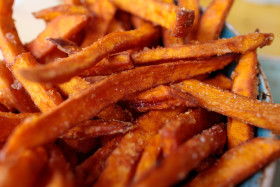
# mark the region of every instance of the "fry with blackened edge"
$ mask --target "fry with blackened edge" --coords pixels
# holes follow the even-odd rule
[[[168,156],[162,160],[159,166],[149,172],[144,176],[140,179],[131,185],[135,187],[155,186],[159,186],[164,187],[170,186],[184,179],[188,174],[191,170],[196,168],[202,160],[206,158],[210,155],[223,148],[226,142],[226,135],[225,126],[222,124],[216,125],[209,129],[202,132],[201,134],[194,137],[189,140],[182,145]]]

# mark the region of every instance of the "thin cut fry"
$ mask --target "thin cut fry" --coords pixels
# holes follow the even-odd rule
[[[232,82],[230,78],[229,80],[229,78],[222,74],[219,74],[214,77],[215,78],[208,79],[204,81],[203,82],[225,90],[231,90],[232,86]]]
[[[138,91],[142,91],[162,84],[166,84],[190,78],[199,74],[202,74],[220,69],[229,64],[234,58],[234,56],[225,56],[223,60],[221,61],[206,62],[202,61],[182,63],[170,63],[152,66],[147,66],[136,68],[132,70],[125,71],[121,73],[112,75],[96,84],[92,85],[87,89],[78,95],[70,98],[48,113],[43,113],[41,116],[24,121],[14,132],[10,137],[6,145],[3,149],[3,154],[14,154],[23,150],[26,148],[42,144],[54,139],[61,135],[75,125],[79,123],[92,118],[98,114],[101,110]],[[32,135],[32,136],[25,135],[27,134]]]
[[[224,154],[218,161],[218,162],[204,172],[200,173],[196,178],[186,186],[190,187],[213,186],[235,186],[262,168],[266,165],[274,160],[280,156],[280,141],[275,139],[256,138],[244,143],[239,146],[235,147]]]
[[[149,41],[157,32],[153,27],[146,26],[136,30],[112,33],[104,37],[82,51],[63,59],[59,59],[53,63],[48,64],[34,68],[30,69],[26,69],[22,70],[22,75],[30,80],[48,82],[50,81],[61,82],[65,81],[91,67],[92,67],[103,58],[110,54],[122,51],[142,45]],[[104,50],[100,51],[100,48]]]
[[[88,9],[83,6],[77,6],[69,4],[63,4],[53,7],[52,7],[38,11],[33,13],[33,16],[38,19],[43,19],[48,22],[54,19],[59,16],[64,15],[79,14],[88,16],[92,16],[92,14]]]
[[[75,76],[69,81],[58,85],[59,88],[65,96],[71,97],[78,94],[85,89],[88,88],[90,83],[81,78],[82,77]]]
[[[196,39],[201,42],[203,42],[211,40],[215,40],[219,37],[225,22],[225,20],[230,9],[233,3],[233,0],[213,0],[212,2],[207,8],[203,14],[200,21],[198,26]]]
[[[123,134],[135,128],[132,124],[128,122],[116,121],[93,120],[92,120],[85,122],[73,128],[62,136],[65,138],[76,138],[95,137],[122,133]]]
[[[233,118],[246,122],[258,127],[274,130],[280,130],[280,121],[279,117],[280,113],[280,104],[275,104],[263,102],[255,99],[250,99],[246,97],[238,95],[228,91],[219,89],[196,80],[187,80],[182,82],[175,86],[177,88],[194,96],[198,101],[200,106],[207,109],[227,116]]]
[[[146,50],[132,54],[132,58],[135,64],[144,65],[142,64],[149,63],[166,60],[176,60],[183,59],[208,57],[216,55],[219,56],[229,53],[245,53],[246,51],[254,49],[258,47],[262,47],[266,45],[270,45],[273,39],[273,34],[251,33],[252,34],[237,36],[232,38],[226,39],[221,39],[198,44],[188,45],[166,48],[158,48],[154,49]]]
[[[242,55],[236,68],[233,74],[233,83],[232,92],[241,95],[254,99],[258,96],[258,76],[257,78],[258,71],[258,63],[256,51],[250,51]],[[228,118],[227,130],[228,138],[228,148],[231,148],[240,144],[254,137],[254,128],[250,125],[237,120]]]
[[[134,183],[132,186],[142,187],[147,186],[158,186],[165,187],[175,184],[186,177],[191,170],[197,167],[202,160],[206,158],[211,154],[216,152],[217,150],[222,149],[226,142],[226,133],[224,125],[216,125],[211,128],[202,132],[201,134],[194,137],[186,142],[176,150],[164,159],[159,166],[149,172],[142,178]]]
[[[36,39],[29,43],[27,45],[28,50],[38,59],[42,58],[44,56],[50,52],[51,50],[55,48],[54,44],[46,40],[47,37],[57,38],[60,37],[68,39],[79,32],[80,31],[86,26],[88,20],[88,16],[84,15],[63,15],[56,18],[49,23],[45,29]]]
[[[180,110],[160,110],[158,111],[152,111],[140,117],[136,122],[137,128],[130,132],[126,134],[117,147],[111,154],[106,162],[106,165],[99,178],[95,184],[96,187],[115,186],[123,186],[128,185],[130,180],[133,175],[133,169],[135,164],[140,156],[143,149],[150,139],[158,132],[159,128],[163,125],[165,121],[173,118],[180,113]]]
[[[151,21],[160,25],[172,31],[173,35],[178,37],[182,37],[186,35],[192,26],[194,19],[194,11],[190,10],[183,9],[171,4],[169,4],[155,0],[146,0],[144,4],[142,0],[113,0],[112,2],[120,9],[131,13],[144,19]]]
[[[77,44],[69,40],[62,38],[47,38],[47,40],[48,40],[56,45],[59,50],[64,52],[70,55],[74,54],[82,50]]]
[[[18,72],[19,69],[28,67],[32,67],[36,66],[37,63],[33,56],[29,53],[24,53],[15,58],[15,62],[12,66],[13,72],[15,76],[21,83],[25,89],[29,92],[32,99],[36,105],[40,110],[40,111],[45,112],[50,110],[54,108],[59,104],[63,102],[63,100],[61,96],[57,91],[56,89],[51,86],[46,85],[44,84],[31,82],[22,77]]]

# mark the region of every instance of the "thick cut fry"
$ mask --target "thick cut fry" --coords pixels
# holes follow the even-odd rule
[[[41,147],[39,147],[32,150],[27,150],[23,152],[22,153],[19,157],[10,157],[9,160],[4,161],[6,162],[1,162],[0,167],[0,171],[1,175],[0,180],[0,186],[7,187],[13,187],[17,186],[26,187],[34,186],[38,176],[43,169],[47,161],[47,154],[45,150]]]
[[[133,184],[132,186],[142,187],[149,186],[158,186],[165,187],[175,184],[186,177],[191,170],[197,167],[202,160],[206,158],[211,154],[216,152],[218,150],[222,149],[226,142],[226,133],[224,125],[216,125],[211,128],[202,132],[201,134],[194,137],[186,142],[176,150],[164,159],[159,166],[149,172],[142,178]]]
[[[72,77],[76,75],[93,66],[103,58],[110,54],[122,51],[139,46],[143,45],[151,39],[157,32],[157,30],[150,26],[146,26],[139,29],[130,31],[118,32],[112,33],[99,40],[90,46],[86,48],[80,52],[63,59],[59,59],[53,63],[31,69],[22,70],[22,74],[30,80],[39,81],[50,82],[48,81],[62,82],[68,80]]]
[[[117,147],[111,154],[106,162],[106,165],[99,178],[94,186],[98,187],[109,186],[126,186],[129,182],[133,175],[135,165],[140,156],[143,149],[150,139],[158,132],[159,128],[163,125],[165,121],[173,118],[180,113],[180,110],[163,110],[161,111],[152,111],[140,117],[134,124],[138,127],[130,132],[126,134]]]
[[[122,73],[112,75],[105,79],[91,86],[82,93],[67,100],[51,111],[43,114],[37,118],[33,118],[22,123],[14,132],[10,137],[3,151],[3,153],[8,155],[13,154],[26,148],[31,147],[45,143],[61,135],[75,125],[79,123],[92,118],[98,114],[101,110],[138,91],[142,91],[162,84],[166,84],[190,78],[199,74],[202,74],[220,69],[229,64],[234,58],[234,56],[225,56],[222,61],[216,60],[209,62],[202,61],[182,63],[170,63],[152,66],[146,66],[122,72]]]
[[[63,15],[56,18],[49,23],[45,29],[36,39],[29,43],[27,45],[28,50],[38,59],[42,58],[44,56],[50,52],[51,50],[55,48],[54,44],[45,39],[49,37],[56,38],[60,37],[68,39],[79,32],[80,31],[86,26],[88,20],[88,16],[84,15]]]
[[[25,119],[36,114],[27,113],[17,114],[2,112],[0,112],[0,130],[1,128],[0,135],[0,142],[5,142],[9,136],[16,126],[17,126]]]
[[[53,7],[52,7],[38,11],[33,13],[34,17],[38,19],[43,19],[46,21],[50,21],[54,19],[59,16],[64,15],[78,14],[90,16],[93,16],[91,12],[86,8],[83,6],[77,6],[69,4],[64,4]]]
[[[203,82],[225,90],[231,90],[232,86],[232,82],[229,78],[222,74],[219,74],[217,75],[213,78],[205,80]]]
[[[274,130],[280,130],[280,121],[279,117],[280,113],[280,105],[276,104],[268,103],[238,95],[228,91],[219,89],[196,80],[187,80],[182,82],[175,86],[177,88],[194,96],[198,101],[200,106],[207,109],[227,116],[233,118],[246,122],[258,127]]]
[[[15,79],[11,72],[10,71],[2,61],[0,61],[0,103],[2,104],[12,112],[15,108],[16,109],[21,112],[37,112],[38,110],[28,94],[26,92],[19,81]]]
[[[201,42],[203,42],[211,40],[215,40],[219,38],[221,32],[225,22],[225,20],[230,9],[233,3],[233,0],[213,0],[212,2],[207,8],[203,14],[199,23],[197,30],[197,34],[196,39]]]
[[[106,160],[116,147],[117,147],[123,136],[123,135],[116,137],[107,143],[107,144],[100,148],[91,156],[82,163],[75,168],[75,173],[77,177],[77,183],[81,186],[91,186],[98,178],[103,169],[104,169]]]
[[[182,37],[186,35],[192,26],[194,19],[194,11],[190,10],[183,9],[171,4],[169,4],[155,0],[146,0],[144,4],[142,0],[111,0],[118,8],[131,13],[140,17],[148,20],[158,24],[172,31],[173,35],[178,37]]]
[[[135,128],[132,124],[128,122],[116,121],[93,120],[92,120],[85,122],[73,128],[62,136],[65,138],[74,138],[72,139],[79,138],[96,137],[100,136],[117,134],[121,133],[123,134]]]
[[[188,9],[194,10],[195,14],[195,16],[192,28],[187,37],[185,38],[186,42],[188,42],[195,39],[196,33],[200,19],[200,8],[199,1],[197,0],[178,0],[178,5],[181,7]]]
[[[203,186],[234,186],[238,184],[262,168],[269,163],[276,159],[280,157],[280,141],[275,139],[256,138],[244,143],[239,146],[235,147],[224,154],[218,161],[218,162],[204,172],[200,173],[196,178],[187,185],[188,187]]]
[[[146,50],[132,54],[132,58],[135,64],[142,65],[146,63],[150,64],[153,62],[161,61],[185,59],[194,58],[202,58],[218,55],[216,56],[220,56],[229,53],[245,53],[246,51],[254,49],[258,47],[262,47],[271,43],[273,39],[273,34],[251,33],[252,34],[237,36],[232,38],[226,39],[221,39],[198,44],[190,44],[181,46],[166,48],[158,48],[154,49]]]
[[[16,78],[20,81],[23,86],[28,92],[36,105],[40,110],[40,111],[45,112],[50,110],[57,106],[59,104],[63,102],[63,100],[61,96],[57,91],[56,89],[51,86],[39,83],[37,83],[31,82],[22,77],[18,72],[19,69],[32,67],[36,66],[37,63],[33,56],[29,53],[24,53],[15,58],[15,62],[12,66],[13,72]]]
[[[84,47],[90,46],[93,43],[97,41],[97,40],[105,35],[108,29],[110,23],[114,16],[116,11],[116,7],[114,6],[110,0],[93,0],[95,1],[89,0],[85,0],[86,5],[89,9],[97,14],[97,18],[91,21],[91,22],[87,28],[85,37],[81,46]]]
[[[250,51],[242,55],[236,68],[233,74],[233,83],[232,92],[241,95],[254,99],[258,96],[258,76],[257,78],[258,71],[258,64],[257,55],[256,51]],[[250,125],[242,122],[235,119],[228,119],[227,129],[228,139],[228,148],[231,148],[240,144],[241,143],[253,138],[254,136],[254,128]]]
[[[183,93],[167,86],[160,86],[143,92],[139,94],[138,93],[133,95],[126,99],[130,104],[131,107],[136,110],[140,112],[144,112],[153,109],[163,109],[182,106],[191,107],[196,107],[197,105],[197,101],[191,96]]]

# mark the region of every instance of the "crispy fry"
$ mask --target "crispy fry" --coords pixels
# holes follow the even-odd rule
[[[59,89],[61,90],[63,94],[69,97],[76,95],[85,89],[88,88],[90,83],[81,78],[82,77],[75,76],[69,81],[58,85]]]
[[[135,182],[132,186],[161,186],[163,187],[172,185],[181,180],[185,178],[191,170],[197,167],[202,160],[206,158],[211,154],[216,152],[217,150],[222,149],[226,142],[226,133],[224,125],[216,125],[211,128],[202,132],[201,134],[194,137],[186,142],[176,150],[164,159],[159,166],[149,172],[141,179]]]
[[[107,34],[114,32],[125,31],[124,27],[122,25],[117,19],[114,18],[112,19],[107,31]]]
[[[181,93],[183,92],[178,92],[178,91],[167,86],[161,86],[142,92],[139,95],[138,93],[133,95],[126,99],[130,104],[131,107],[136,110],[140,112],[144,112],[153,109],[163,109],[182,106],[189,107],[195,107],[197,106],[197,102],[192,96]]]
[[[211,111],[214,111],[232,118],[235,118],[242,121],[247,122],[255,126],[268,129],[276,130],[280,130],[280,121],[279,117],[280,113],[280,105],[276,104],[268,103],[238,95],[228,91],[219,89],[196,80],[187,80],[182,82],[175,86],[177,88],[194,96],[198,101],[200,106],[205,108]]]
[[[68,56],[67,54],[57,49],[52,49],[54,50],[51,50],[48,54],[43,57],[39,59],[38,60],[39,63],[42,64],[47,64],[52,62],[58,58],[64,58]]]
[[[54,44],[46,40],[47,37],[57,38],[60,37],[68,39],[79,32],[80,31],[86,26],[88,20],[88,16],[84,15],[63,15],[56,18],[49,23],[45,29],[36,39],[26,45],[28,49],[37,59],[41,58],[47,54],[53,49],[56,48]]]
[[[77,183],[81,186],[89,186],[93,184],[98,178],[103,169],[104,169],[106,160],[116,147],[117,147],[123,136],[124,135],[120,135],[108,142],[107,144],[100,148],[91,156],[82,163],[75,168],[75,173],[77,177]]]
[[[17,126],[25,119],[36,114],[27,113],[17,114],[2,112],[0,112],[0,130],[1,128],[0,135],[0,141],[1,143],[6,141],[9,136],[16,126]]]
[[[116,121],[93,120],[92,120],[90,120],[78,125],[63,135],[64,138],[78,138],[95,137],[107,135],[117,134],[121,133],[123,134],[135,128],[135,126],[132,126],[132,124],[128,122]]]
[[[24,53],[15,58],[15,62],[12,66],[13,72],[16,78],[20,81],[23,86],[28,92],[36,105],[40,110],[40,111],[45,112],[50,110],[57,106],[59,104],[63,102],[63,100],[61,96],[57,91],[56,89],[51,86],[39,83],[37,83],[31,82],[22,77],[18,72],[19,69],[28,67],[32,67],[36,66],[37,63],[33,56],[29,53]]]
[[[28,94],[26,92],[19,81],[15,79],[11,72],[10,71],[2,61],[0,61],[0,93],[1,91],[0,98],[0,103],[2,104],[11,111],[15,111],[13,110],[16,109],[21,112],[37,112],[38,110]]]
[[[70,55],[74,54],[82,50],[77,44],[69,40],[62,38],[47,38],[47,40],[48,40],[56,45],[59,50],[64,52]]]
[[[133,173],[133,169],[135,164],[140,156],[141,152],[150,139],[158,132],[159,128],[163,125],[165,121],[173,118],[180,113],[180,110],[164,110],[160,111],[152,111],[140,117],[136,122],[137,128],[130,132],[126,134],[117,147],[111,154],[106,162],[106,165],[99,178],[95,184],[96,187],[107,186],[123,186],[128,185]]]
[[[69,146],[77,152],[80,153],[85,154],[97,149],[98,147],[98,139],[90,137],[86,137],[88,138],[77,139],[67,138],[63,138],[63,141]]]
[[[94,84],[101,81],[102,80],[108,77],[109,76],[90,76],[88,77],[84,77],[84,79],[92,84]]]
[[[232,38],[226,39],[221,39],[198,44],[188,45],[166,48],[159,48],[147,50],[139,52],[132,54],[132,58],[135,64],[142,65],[146,63],[150,63],[159,61],[170,60],[176,60],[183,59],[208,57],[216,55],[220,56],[229,53],[245,53],[246,51],[254,49],[258,47],[262,47],[271,43],[273,39],[273,34],[251,33],[252,34],[237,36]]]
[[[213,0],[212,2],[207,8],[203,14],[199,23],[197,30],[197,34],[196,39],[199,41],[204,42],[206,41],[218,39],[218,37],[219,37],[225,22],[225,20],[230,9],[233,3],[233,0]]]
[[[48,81],[62,82],[68,80],[72,77],[76,75],[93,66],[103,58],[110,54],[133,48],[137,46],[145,44],[152,37],[157,33],[155,29],[147,26],[136,30],[130,31],[118,32],[112,33],[99,40],[87,48],[80,52],[63,59],[58,60],[53,63],[31,69],[26,69],[22,70],[22,74],[26,77],[31,80],[38,81]],[[80,62],[82,58],[83,63]],[[100,51],[100,48],[104,50]]]
[[[215,78],[208,79],[204,81],[203,82],[225,90],[231,90],[232,86],[232,82],[230,78],[229,80],[229,78],[222,74],[219,74],[214,77]]]
[[[96,13],[98,17],[96,19],[92,20],[87,29],[85,37],[81,46],[84,47],[90,46],[93,43],[97,41],[97,40],[105,35],[108,29],[109,25],[115,14],[116,10],[115,6],[114,6],[110,0],[93,0],[95,1],[89,0],[85,0],[85,3],[89,9]]]
[[[188,42],[195,39],[195,37],[198,26],[200,19],[200,8],[199,1],[197,0],[178,0],[178,5],[181,7],[188,9],[194,10],[195,14],[195,16],[192,28],[188,35],[185,39]]]
[[[188,187],[201,186],[234,186],[238,184],[265,166],[265,165],[279,157],[280,157],[280,141],[275,139],[256,138],[236,147],[235,147],[227,152],[219,159],[217,163],[204,172],[200,174],[192,181],[187,185]]]
[[[11,187],[18,186],[25,187],[29,187],[35,185],[36,180],[40,173],[43,169],[47,161],[47,154],[45,150],[41,147],[39,147],[32,150],[27,150],[23,152],[22,153],[19,157],[10,157],[9,160],[4,161],[6,162],[1,162],[0,167],[1,176],[0,179],[0,186]]]
[[[254,99],[258,96],[258,76],[257,78],[258,71],[258,63],[256,51],[250,51],[242,55],[236,68],[233,74],[233,83],[232,92],[241,95]],[[227,129],[228,139],[228,148],[231,148],[240,144],[241,143],[253,138],[254,136],[254,128],[250,125],[242,122],[235,119],[228,119]]]
[[[144,4],[141,0],[113,0],[112,2],[120,9],[129,12],[142,18],[151,21],[160,25],[172,31],[173,35],[178,37],[182,37],[186,35],[192,26],[194,19],[194,11],[191,10],[181,9],[175,5],[169,4],[154,0],[146,0]]]
[[[130,95],[138,91],[142,91],[156,86],[190,78],[199,74],[202,74],[220,69],[229,64],[234,58],[234,56],[225,56],[223,61],[203,62],[171,63],[152,66],[146,66],[122,72],[122,73],[112,75],[96,84],[92,85],[82,93],[67,100],[53,110],[38,117],[24,121],[14,132],[10,137],[3,151],[4,154],[14,154],[18,151],[22,151],[26,148],[31,147],[45,143],[61,135],[75,125],[93,117],[103,109]],[[32,136],[26,136],[26,134],[32,134]]]
[[[52,7],[38,11],[33,13],[33,16],[38,19],[43,19],[48,22],[54,19],[59,16],[64,15],[81,14],[79,15],[93,16],[91,12],[86,8],[83,6],[77,6],[69,4],[64,4],[60,5]]]

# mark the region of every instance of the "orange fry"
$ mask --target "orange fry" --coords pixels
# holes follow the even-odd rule
[[[180,110],[161,110],[157,111],[152,111],[140,117],[135,123],[137,127],[132,131],[126,134],[121,141],[117,147],[108,158],[106,165],[99,178],[95,184],[95,186],[99,187],[112,186],[124,186],[128,184],[132,176],[134,165],[140,156],[143,149],[150,139],[158,132],[159,128],[163,125],[165,121],[173,118],[180,113]]]
[[[63,4],[53,7],[52,7],[38,11],[33,13],[33,16],[38,19],[43,19],[48,22],[54,19],[59,16],[63,15],[80,14],[80,15],[93,16],[91,12],[86,8],[83,6],[77,6],[69,4]]]
[[[174,47],[166,48],[159,48],[146,50],[132,54],[132,58],[136,65],[137,64],[142,65],[146,63],[150,63],[159,61],[170,60],[174,60],[194,58],[198,58],[214,56],[216,55],[219,56],[229,53],[245,53],[246,51],[254,49],[258,47],[262,47],[271,43],[273,39],[273,34],[251,33],[252,34],[237,36],[232,38],[226,39],[221,39],[198,44],[178,46]]]
[[[82,48],[81,48],[75,43],[69,40],[62,38],[47,38],[47,40],[51,42],[56,45],[56,46],[59,50],[64,52],[70,55],[74,54],[82,50]]]
[[[66,4],[79,5],[81,4],[80,0],[63,0],[63,3]]]
[[[211,40],[215,40],[219,38],[221,32],[225,22],[225,20],[230,9],[233,3],[233,0],[213,0],[212,2],[207,8],[201,17],[197,30],[197,34],[196,39],[201,42],[203,42]]]
[[[18,126],[10,137],[3,151],[6,155],[13,154],[18,151],[22,151],[26,148],[42,144],[54,139],[61,135],[75,125],[79,123],[92,118],[98,114],[101,110],[138,91],[142,91],[156,86],[190,78],[199,74],[202,74],[220,69],[229,64],[234,58],[234,56],[225,56],[223,61],[219,61],[219,60],[211,62],[200,61],[175,63],[170,63],[151,66],[146,66],[137,68],[112,75],[96,84],[94,84],[80,94],[68,99],[50,112],[44,113],[39,117],[24,121],[20,126]],[[32,136],[26,136],[26,134],[32,134]]]
[[[192,169],[196,168],[203,159],[207,158],[210,154],[214,153],[218,150],[222,149],[226,142],[226,133],[224,125],[216,125],[211,128],[202,132],[201,134],[194,137],[186,142],[168,156],[162,160],[161,164],[157,167],[149,172],[143,177],[134,183],[132,186],[142,187],[147,186],[158,186],[165,187],[175,184],[185,178]]]
[[[68,39],[79,32],[80,31],[86,26],[88,20],[88,16],[84,15],[80,15],[76,14],[78,15],[63,15],[56,18],[49,23],[45,29],[36,39],[29,43],[27,45],[28,50],[38,59],[42,58],[44,56],[50,52],[51,50],[55,48],[54,44],[45,39],[49,37],[56,38],[60,37]]]
[[[123,28],[122,23],[117,20],[118,19],[113,18],[110,23],[107,31],[107,34],[114,32],[125,31],[124,26]]]
[[[233,74],[233,81],[232,92],[241,95],[254,99],[257,98],[258,92],[258,76],[257,78],[258,70],[258,64],[257,55],[256,51],[250,51],[242,55],[236,68]],[[250,125],[237,120],[228,118],[227,130],[228,138],[228,147],[231,148],[240,144],[241,143],[253,138],[254,136],[254,128]]]
[[[0,112],[8,112],[9,111],[5,106],[0,103]]]
[[[93,120],[92,120],[89,120],[73,128],[62,136],[65,138],[76,138],[95,137],[122,133],[123,134],[135,128],[132,124],[128,122],[116,121]]]
[[[11,16],[13,11],[12,7],[13,5],[14,0],[0,0],[0,14],[2,15],[6,15]]]
[[[243,144],[239,146],[235,147],[224,154],[218,161],[218,162],[204,172],[200,173],[197,177],[188,184],[187,187],[191,187],[212,186],[235,186],[262,168],[269,163],[276,159],[280,157],[280,141],[275,139],[255,138],[255,139],[248,141]]]
[[[50,110],[57,106],[59,104],[63,102],[63,100],[61,96],[57,91],[56,89],[51,86],[44,84],[31,82],[22,77],[18,72],[19,69],[32,67],[36,66],[37,63],[33,56],[29,53],[24,53],[15,58],[15,62],[12,66],[13,72],[16,78],[20,81],[23,86],[28,92],[36,105],[40,110],[40,111],[45,112]]]
[[[184,92],[188,93],[194,96],[198,101],[200,106],[207,109],[227,116],[233,118],[246,122],[258,127],[274,130],[280,130],[280,121],[279,117],[280,113],[280,105],[276,104],[268,103],[238,95],[228,91],[219,89],[196,80],[187,80],[182,82],[175,86],[177,88]]]
[[[219,74],[214,77],[215,78],[208,79],[204,81],[203,82],[225,90],[231,90],[232,86],[232,82],[230,78],[229,80],[229,78],[222,74]]]
[[[89,87],[90,83],[86,81],[80,77],[76,76],[77,77],[74,77],[69,81],[58,85],[59,88],[65,96],[71,97],[79,93],[83,90]]]
[[[85,154],[97,149],[98,147],[98,139],[90,137],[86,137],[88,138],[77,139],[69,138],[63,138],[63,141],[69,146],[76,151],[76,152]]]
[[[34,68],[30,69],[26,69],[22,70],[22,74],[27,78],[34,81],[50,82],[48,81],[62,82],[68,80],[72,77],[76,75],[93,66],[103,58],[110,54],[122,51],[142,45],[149,41],[157,32],[153,27],[146,26],[136,30],[112,33],[104,37],[82,51],[63,59],[59,59],[53,63],[48,64]]]
[[[142,0],[112,0],[113,3],[120,9],[128,12],[147,20],[158,24],[168,29],[172,32],[174,36],[181,37],[185,36],[188,32],[192,26],[194,19],[194,11],[190,10],[183,9],[171,4],[169,4],[155,0],[146,0],[144,4]]]
[[[19,157],[10,157],[9,160],[4,161],[6,162],[1,162],[0,167],[0,171],[1,175],[0,180],[0,186],[7,187],[12,187],[17,186],[26,187],[35,186],[35,183],[40,174],[44,168],[45,165],[47,161],[47,154],[45,150],[41,147],[39,147],[32,150],[27,150],[23,152],[22,153]]]

